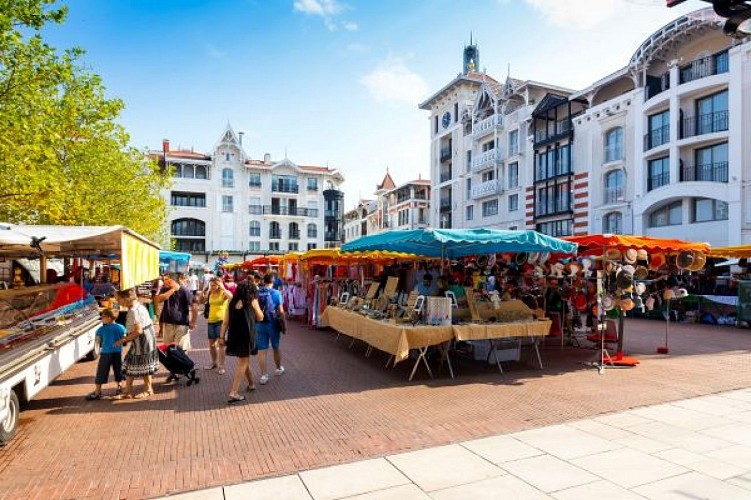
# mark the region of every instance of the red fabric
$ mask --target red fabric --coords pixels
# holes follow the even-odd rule
[[[650,252],[656,251],[661,252],[679,252],[685,250],[691,250],[706,253],[710,253],[710,244],[702,242],[686,242],[681,240],[656,238],[645,236],[619,235],[607,234],[596,234],[592,235],[563,237],[565,240],[579,244],[579,255],[595,255],[602,254],[604,249],[609,248],[616,248],[622,251],[629,248],[640,249],[644,249]]]

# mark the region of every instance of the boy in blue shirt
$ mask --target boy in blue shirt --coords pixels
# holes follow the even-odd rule
[[[101,399],[102,395],[101,393],[102,385],[108,381],[110,366],[113,369],[115,381],[117,382],[117,394],[122,393],[121,383],[124,379],[122,372],[122,346],[115,346],[116,341],[126,336],[126,330],[124,326],[115,322],[117,315],[112,309],[106,308],[101,312],[102,326],[97,329],[95,341],[97,345],[100,349],[100,353],[95,380],[96,387],[94,392],[90,393],[86,398],[88,400],[96,400]]]

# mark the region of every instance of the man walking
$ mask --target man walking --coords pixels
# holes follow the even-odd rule
[[[181,285],[174,275],[169,274],[164,279],[164,286],[160,292],[155,298],[156,302],[162,303],[162,310],[160,316],[161,333],[165,344],[179,344],[186,351],[190,350],[190,343],[189,330],[195,328],[198,312],[198,304],[191,291],[186,287]]]
[[[264,319],[256,323],[256,331],[259,367],[261,372],[260,384],[264,385],[268,383],[269,376],[267,372],[267,352],[270,343],[273,350],[273,356],[276,367],[275,373],[278,377],[286,371],[281,363],[280,342],[281,331],[279,325],[279,320],[283,319],[284,312],[281,293],[273,288],[274,276],[268,272],[263,278],[263,286],[259,291],[259,305],[264,315]]]

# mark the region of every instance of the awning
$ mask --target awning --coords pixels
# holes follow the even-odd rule
[[[751,258],[751,245],[740,245],[738,246],[733,246],[721,247],[713,248],[710,253],[710,257],[740,258]]]
[[[465,256],[507,252],[545,252],[571,254],[576,252],[576,244],[530,230],[520,231],[489,229],[430,229],[390,231],[362,237],[342,246],[342,252],[372,251],[376,250],[408,253],[433,257],[452,259]]]
[[[586,253],[593,250],[599,250],[607,248],[615,248],[619,250],[623,250],[631,248],[638,249],[643,249],[654,252],[678,252],[686,250],[691,250],[701,252],[708,254],[710,251],[710,244],[702,242],[687,242],[675,239],[665,239],[645,236],[602,234],[592,235],[564,237],[565,240],[578,244],[580,249],[580,253]]]
[[[360,263],[379,263],[396,260],[401,261],[430,260],[434,257],[430,257],[400,252],[378,251],[356,252],[344,253],[338,248],[333,248],[329,249],[313,249],[296,256],[297,260],[312,265],[316,264],[325,265],[348,265]]]
[[[159,261],[163,263],[177,262],[183,265],[187,265],[192,257],[193,256],[189,253],[180,252],[164,250],[159,250]]]

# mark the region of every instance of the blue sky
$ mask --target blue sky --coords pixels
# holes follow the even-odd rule
[[[235,130],[245,132],[244,147],[253,159],[269,152],[275,160],[286,156],[298,164],[325,165],[342,170],[347,181],[344,187],[348,209],[361,197],[369,197],[388,166],[397,184],[429,174],[429,116],[416,105],[453,78],[461,70],[462,50],[472,31],[480,49],[480,68],[503,80],[510,65],[511,76],[579,89],[623,66],[648,35],[680,14],[709,5],[698,0],[690,0],[677,8],[667,9],[664,0],[231,0],[110,1],[70,0],[67,23],[46,30],[47,41],[60,49],[75,46],[86,49],[85,64],[102,77],[109,96],[123,99],[127,107],[121,117],[135,147],[159,148],[164,137],[174,146],[209,152],[229,120]]]

